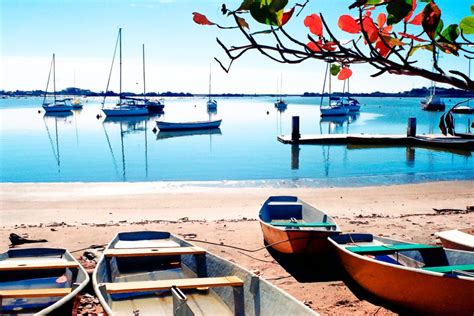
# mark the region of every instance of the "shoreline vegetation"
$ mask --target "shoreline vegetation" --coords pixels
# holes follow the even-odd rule
[[[393,93],[376,91],[369,93],[352,93],[332,92],[332,96],[372,97],[425,97],[431,92],[427,86],[420,88],[415,88],[408,91],[398,92]],[[82,89],[74,87],[70,87],[56,92],[56,95],[69,96],[97,97],[110,96],[119,96],[119,94],[113,91],[103,92],[95,92],[88,89]],[[474,97],[474,91],[467,91],[454,88],[446,88],[438,87],[436,93],[438,96],[448,98],[465,98]],[[36,97],[43,96],[45,92],[42,90],[22,90],[10,91],[0,90],[0,97],[10,97],[31,96]],[[187,92],[174,92],[169,91],[160,93],[154,92],[146,92],[145,97],[207,97],[209,94],[194,94]],[[211,94],[211,97],[255,97],[259,96],[272,97],[280,97],[280,95],[274,94],[249,94],[227,93],[221,94]],[[313,97],[328,96],[328,92],[323,94],[316,92],[305,92],[302,94],[283,94],[281,97]],[[143,94],[130,92],[123,92],[121,96],[136,97],[144,96]]]

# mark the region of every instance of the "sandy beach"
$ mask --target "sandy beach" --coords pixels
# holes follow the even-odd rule
[[[295,195],[334,216],[344,231],[368,232],[393,238],[425,243],[437,243],[434,232],[462,227],[474,224],[474,213],[459,213],[455,211],[440,214],[433,209],[465,210],[466,206],[474,205],[474,181],[457,181],[385,186],[346,188],[318,188],[306,187],[296,188],[207,186],[196,184],[151,182],[151,183],[44,183],[0,184],[0,247],[2,251],[8,249],[10,233],[25,234],[34,239],[47,238],[47,243],[25,245],[21,247],[41,246],[66,248],[81,257],[83,249],[91,245],[106,244],[118,231],[149,230],[165,230],[183,236],[192,236],[196,244],[216,254],[233,261],[257,273],[322,314],[393,314],[390,310],[356,296],[345,284],[340,274],[323,267],[317,267],[317,262],[305,261],[306,275],[295,273],[295,267],[283,266],[263,246],[263,239],[257,219],[260,206],[269,195]],[[308,262],[315,265],[314,269],[308,266]],[[238,250],[227,245],[243,248]]]

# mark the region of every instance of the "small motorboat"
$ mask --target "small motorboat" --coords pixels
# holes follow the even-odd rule
[[[72,109],[77,110],[82,109],[83,107],[81,100],[79,98],[75,98],[73,99],[72,99],[71,103]]]
[[[445,249],[441,247],[423,244],[416,244],[378,237],[368,234],[342,234],[337,236],[331,236],[329,240],[335,248],[342,265],[350,277],[360,286],[371,294],[397,308],[411,313],[435,315],[472,315],[474,311],[474,253],[469,252]]]
[[[450,110],[454,113],[459,114],[474,114],[474,108],[473,108],[469,106],[458,106]]]
[[[294,196],[271,196],[265,202],[261,208],[259,215],[260,224],[265,242],[278,251],[282,253],[292,254],[309,253],[323,254],[332,249],[326,237],[340,234],[341,230],[332,217],[322,211],[315,208]]]
[[[211,254],[205,250],[166,232],[148,231],[120,233],[109,243],[98,263],[93,275],[93,283],[94,289],[107,315],[138,315],[143,316],[154,315],[306,315],[317,315],[315,312],[268,282],[229,261]]]
[[[220,128],[219,127],[222,121],[221,119],[217,120],[198,121],[190,122],[174,122],[156,121],[157,126],[160,130],[165,131],[191,130],[210,129]]]
[[[74,258],[70,253],[63,249],[41,248],[32,248],[28,249],[12,249],[0,254],[0,315],[70,315],[73,307],[74,297],[89,283],[89,277],[85,270]]]
[[[474,228],[464,228],[466,229],[452,230],[440,232],[434,234],[442,241],[443,247],[453,249],[469,251],[474,251]]]

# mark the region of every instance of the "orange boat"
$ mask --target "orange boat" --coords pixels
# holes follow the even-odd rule
[[[272,196],[267,199],[260,210],[259,217],[264,239],[272,248],[282,253],[290,254],[311,253],[321,254],[325,253],[331,249],[326,237],[340,234],[340,228],[332,218],[322,211],[315,208],[294,196]]]
[[[441,247],[422,244],[415,244],[397,241],[391,239],[375,237],[370,234],[341,234],[343,235],[329,237],[329,241],[334,245],[341,263],[348,274],[358,285],[373,295],[402,310],[424,314],[442,315],[474,315],[474,253],[469,252],[445,249]]]
[[[467,228],[465,229],[453,230],[436,233],[436,236],[440,239],[442,243],[445,248],[469,251],[474,251],[474,228]]]

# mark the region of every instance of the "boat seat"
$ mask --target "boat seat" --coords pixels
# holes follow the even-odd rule
[[[13,262],[0,262],[0,271],[10,271],[33,270],[56,269],[75,268],[79,268],[79,263],[72,261],[47,261],[43,262],[25,261],[24,262],[20,261]]]
[[[0,290],[0,298],[4,299],[5,298],[23,298],[46,297],[58,297],[65,296],[71,293],[72,289],[70,288],[40,288],[36,289],[26,289],[4,290]]]
[[[423,244],[394,244],[392,245],[388,245],[366,246],[356,246],[346,247],[345,249],[352,252],[360,254],[385,253],[389,253],[401,251],[410,251],[430,249],[442,249],[442,246],[435,246]]]
[[[298,202],[268,202],[268,209],[270,218],[275,219],[289,219],[291,218],[302,219],[303,211],[303,205]]]
[[[458,270],[461,271],[474,271],[474,264],[468,264],[464,265],[460,265],[444,266],[427,267],[421,268],[424,270],[434,272],[447,273]]]
[[[119,293],[142,292],[152,291],[169,290],[174,286],[180,289],[192,289],[208,287],[239,286],[243,286],[243,281],[236,276],[225,276],[223,277],[195,278],[177,279],[150,281],[125,282],[111,283],[104,283],[107,293],[112,294]]]
[[[108,249],[103,252],[106,257],[130,257],[153,256],[163,256],[186,255],[194,255],[205,254],[206,252],[204,249],[196,246],[190,247],[178,247],[156,248],[148,248],[126,249]]]
[[[336,225],[331,223],[325,222],[306,222],[308,223],[302,222],[301,223],[295,222],[276,222],[272,221],[271,224],[272,226],[281,227],[336,227]]]

